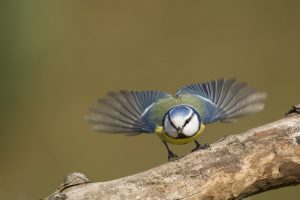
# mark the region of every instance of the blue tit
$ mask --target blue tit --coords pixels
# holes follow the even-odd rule
[[[143,133],[158,135],[166,147],[168,152],[168,160],[174,160],[178,156],[170,150],[167,143],[179,145],[191,142],[195,142],[196,146],[193,150],[204,149],[210,145],[201,145],[197,142],[197,138],[201,135],[206,125],[217,121],[226,122],[232,121],[236,118],[261,111],[264,107],[264,102],[266,98],[266,93],[257,91],[248,87],[245,83],[238,82],[234,79],[220,79],[202,83],[198,83],[185,86],[181,88],[173,95],[159,91],[127,91],[109,92],[106,98],[100,99],[96,105],[91,108],[91,113],[86,117],[92,124],[94,130],[97,131],[111,133],[123,133],[129,135],[137,135]]]

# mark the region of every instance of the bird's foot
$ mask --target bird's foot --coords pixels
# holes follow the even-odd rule
[[[168,156],[168,161],[170,162],[180,159],[181,157],[173,153],[169,153]]]
[[[285,114],[286,116],[292,114],[300,114],[300,104],[296,105],[294,105],[289,112]]]
[[[211,150],[211,149],[210,145],[206,143],[207,144],[201,145],[200,144],[198,145],[193,149],[192,149],[191,153],[192,152],[199,150],[204,150],[208,149]]]

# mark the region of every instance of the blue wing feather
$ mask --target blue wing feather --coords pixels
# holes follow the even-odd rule
[[[144,132],[147,133],[153,133],[155,128],[155,124],[152,124],[148,119],[147,113],[150,107],[156,102],[162,99],[171,97],[172,96],[164,92],[156,91],[121,91],[117,92],[109,92],[106,98],[100,99],[96,105],[91,108],[92,113],[86,117],[93,125],[93,129],[97,131],[107,132],[114,133],[126,133],[130,135],[135,135],[135,134]]]
[[[235,118],[246,115],[258,112],[262,110],[264,106],[264,102],[266,98],[266,93],[258,92],[253,89],[249,88],[245,83],[240,83],[233,79],[221,79],[203,83],[198,83],[186,86],[182,88],[177,91],[176,96],[180,96],[184,95],[189,94],[195,95],[201,101],[204,106],[204,116],[202,116],[205,123],[211,123],[219,120],[222,121],[229,121]]]

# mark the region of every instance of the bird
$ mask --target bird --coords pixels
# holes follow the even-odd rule
[[[106,97],[99,99],[96,104],[91,107],[90,112],[86,118],[92,125],[92,130],[105,133],[121,133],[130,136],[142,134],[156,134],[165,146],[167,150],[169,162],[180,158],[169,148],[168,144],[182,145],[187,143],[194,142],[196,146],[192,151],[210,148],[209,144],[201,145],[197,140],[204,130],[207,125],[216,122],[232,122],[237,118],[262,111],[265,105],[266,93],[248,87],[246,83],[240,82],[233,78],[222,78],[201,83],[196,83],[184,86],[173,95],[162,91],[154,90],[137,91],[133,90],[121,90],[112,92],[108,92]]]

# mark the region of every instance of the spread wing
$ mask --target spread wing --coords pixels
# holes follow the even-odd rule
[[[115,133],[126,133],[129,135],[133,135],[144,132],[147,133],[151,133],[155,130],[155,125],[148,120],[147,113],[154,103],[162,99],[171,97],[172,96],[164,92],[156,91],[120,91],[118,92],[109,92],[106,98],[100,99],[96,105],[91,108],[92,113],[87,116],[87,120],[92,123],[92,128],[97,131]]]
[[[177,91],[176,96],[180,96],[189,94],[194,96],[202,102],[203,106],[204,114],[203,119],[204,123],[209,123],[217,121],[231,121],[232,119],[261,111],[264,107],[264,101],[266,98],[266,93],[262,92],[258,92],[254,89],[250,88],[244,83],[237,82],[235,79],[221,79],[208,82],[189,85],[182,88]]]

